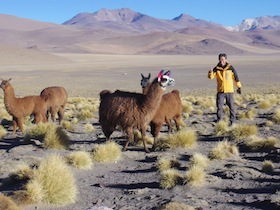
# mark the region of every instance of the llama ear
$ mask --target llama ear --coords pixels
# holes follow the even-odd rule
[[[144,78],[144,76],[141,72],[141,76],[143,80]]]
[[[7,81],[11,81],[12,78],[11,78]]]
[[[164,75],[170,76],[171,74],[171,70],[170,70],[166,72],[165,73]]]
[[[164,71],[165,70],[161,70],[158,75],[158,81],[160,81],[163,75]]]
[[[148,79],[150,79],[151,75],[149,72]]]

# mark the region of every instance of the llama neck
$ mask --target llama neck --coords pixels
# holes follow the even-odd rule
[[[155,113],[157,109],[158,108],[162,98],[163,92],[164,92],[157,81],[154,81],[149,87],[144,100],[144,105],[146,112],[148,112]]]
[[[9,85],[5,87],[4,94],[4,102],[6,109],[8,113],[11,113],[12,109],[13,109],[14,103],[16,99],[13,87],[10,85]]]
[[[147,86],[142,88],[142,92],[145,96],[146,95],[151,85],[151,83],[147,83],[149,84]]]

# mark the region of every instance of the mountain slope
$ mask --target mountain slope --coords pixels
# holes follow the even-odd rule
[[[226,28],[232,31],[249,31],[262,29],[263,30],[280,30],[280,16],[262,16],[264,17],[251,18],[243,20],[241,24],[234,26],[230,26]]]
[[[12,16],[0,15],[0,35],[1,45],[14,49],[20,49],[35,50],[34,52],[54,53],[99,53],[122,54],[216,54],[221,51],[233,54],[256,53],[279,53],[280,49],[280,30],[257,29],[242,31],[230,31],[218,24],[194,18],[186,14],[182,14],[171,20],[165,20],[156,18],[127,9],[111,10],[103,9],[93,13],[81,13],[61,25],[36,21]],[[271,27],[277,27],[270,23]],[[35,53],[29,53],[30,57]],[[5,53],[4,49],[1,53]]]

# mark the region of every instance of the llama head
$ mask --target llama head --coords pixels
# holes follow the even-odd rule
[[[166,72],[163,71],[165,70],[161,70],[158,75],[158,81],[159,83],[162,88],[163,89],[165,90],[167,86],[174,86],[175,82],[175,80],[174,79],[170,77],[171,73],[171,71],[170,70]]]
[[[150,82],[150,80],[151,74],[149,73],[148,77],[146,77],[141,73],[142,78],[141,81],[141,87],[144,88],[148,86]]]
[[[7,87],[10,83],[9,82],[11,81],[11,77],[9,80],[5,80],[1,78],[2,82],[0,86],[4,91],[6,86]]]

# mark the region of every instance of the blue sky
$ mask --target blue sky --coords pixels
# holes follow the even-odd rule
[[[70,19],[77,14],[83,12],[88,12],[92,13],[104,8],[110,9],[129,8],[135,11],[158,18],[165,19],[172,19],[183,13],[190,15],[196,18],[214,22],[227,26],[231,26],[242,23],[241,21],[248,18],[252,18],[269,15],[269,16],[280,15],[280,0],[171,0],[92,0],[0,0],[0,14],[7,14],[25,18],[47,22],[51,22],[60,24]]]

